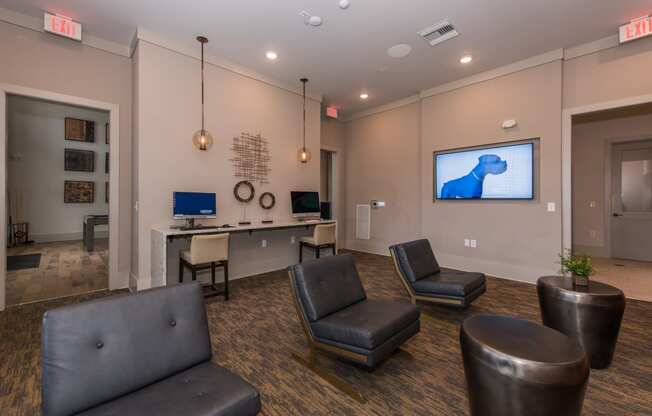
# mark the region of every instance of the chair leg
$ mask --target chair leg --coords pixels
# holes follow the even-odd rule
[[[303,244],[301,241],[299,244],[300,252],[299,264],[300,263],[302,263],[303,257]]]
[[[223,262],[224,270],[224,289],[225,301],[229,300],[229,287],[228,264],[228,260],[227,260]]]
[[[192,280],[195,281],[196,281],[197,277],[197,271],[194,266],[191,267],[192,275]]]
[[[334,257],[336,254],[336,246],[334,243],[332,246],[332,251]]]
[[[212,262],[211,265],[211,277],[212,285],[215,286],[215,282],[216,266],[215,262]]]
[[[179,283],[183,283],[184,267],[183,262],[180,258],[179,260]]]
[[[319,259],[320,257],[320,247],[318,246],[315,247],[316,254],[316,258]]]

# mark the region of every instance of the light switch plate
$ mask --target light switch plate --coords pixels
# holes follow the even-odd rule
[[[261,246],[262,248],[266,248],[267,246],[267,240],[262,240],[261,242]]]
[[[556,210],[556,203],[552,202],[548,202],[547,207],[547,211],[550,212],[555,212]]]
[[[477,248],[477,240],[471,240],[470,242],[471,248]]]
[[[466,247],[470,247],[470,240],[468,239],[464,239],[464,246]]]

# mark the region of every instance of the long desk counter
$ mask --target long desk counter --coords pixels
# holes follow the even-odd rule
[[[186,230],[164,226],[152,228],[151,237],[151,263],[152,287],[164,286],[177,283],[178,277],[179,251],[188,247],[192,236],[228,233],[232,234],[229,257],[230,280],[251,275],[277,270],[298,262],[298,237],[312,235],[314,225],[337,223],[333,220],[319,220],[317,221],[285,221],[266,224],[256,223],[249,225],[237,225],[230,227],[221,227]],[[265,246],[261,246],[258,236],[265,240]]]

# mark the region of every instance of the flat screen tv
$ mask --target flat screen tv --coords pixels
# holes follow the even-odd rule
[[[434,152],[434,199],[442,200],[534,200],[534,147],[538,139],[531,140],[476,147]]]
[[[291,197],[292,213],[294,217],[305,217],[320,216],[321,212],[321,207],[318,192],[303,192],[291,191]]]
[[[173,217],[176,219],[191,219],[216,218],[216,193],[179,192],[173,192]]]

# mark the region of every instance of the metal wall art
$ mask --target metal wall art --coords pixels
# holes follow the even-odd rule
[[[235,197],[238,202],[243,203],[248,203],[252,201],[255,195],[255,190],[251,182],[247,181],[239,181],[235,186],[233,191]]]
[[[231,159],[233,165],[235,177],[254,182],[258,182],[262,184],[269,183],[268,177],[271,170],[270,166],[271,158],[268,146],[268,141],[259,134],[254,135],[244,132],[240,136],[234,137],[231,149],[234,153],[234,158]]]
[[[262,194],[261,195],[259,199],[259,204],[263,209],[268,210],[272,209],[275,205],[276,201],[275,195],[270,192],[266,192]]]

